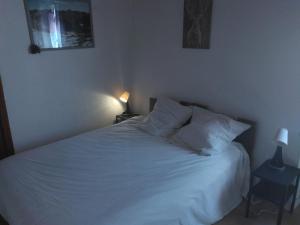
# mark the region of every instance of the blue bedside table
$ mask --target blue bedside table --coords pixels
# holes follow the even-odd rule
[[[269,161],[266,161],[257,169],[252,172],[250,190],[248,196],[246,211],[246,217],[248,217],[250,209],[252,196],[254,195],[259,198],[269,201],[273,203],[279,207],[279,210],[277,220],[277,225],[281,225],[284,209],[284,207],[288,201],[292,198],[292,203],[290,213],[293,213],[295,205],[298,187],[299,187],[300,174],[300,170],[298,168],[286,165],[284,170],[278,170],[274,169],[269,166]],[[259,179],[259,183],[254,183],[254,179]]]

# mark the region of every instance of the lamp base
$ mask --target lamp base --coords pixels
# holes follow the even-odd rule
[[[269,167],[273,169],[280,170],[284,170],[285,168],[284,161],[283,163],[282,151],[282,147],[280,146],[278,146],[275,153],[273,157],[269,162]]]
[[[126,112],[125,110],[122,114],[124,115],[127,114],[131,114],[131,111],[130,106],[128,101],[126,104]]]

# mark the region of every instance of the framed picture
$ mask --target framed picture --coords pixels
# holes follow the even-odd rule
[[[213,0],[185,0],[184,5],[184,17],[183,40],[183,48],[188,48],[209,49],[210,47],[210,40],[212,17]]]
[[[24,0],[25,7],[30,36],[32,45],[41,50],[63,49],[80,48],[89,48],[94,47],[94,42],[92,22],[91,4],[90,0]]]

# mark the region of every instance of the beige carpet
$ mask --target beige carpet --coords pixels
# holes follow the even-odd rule
[[[276,225],[277,214],[273,214],[276,209],[276,208],[273,207],[269,205],[262,205],[254,206],[251,214],[252,214],[249,218],[245,218],[245,204],[242,204],[242,205],[227,216],[221,221],[214,225]],[[298,207],[293,214],[289,214],[288,212],[285,212],[283,219],[282,225],[300,225],[300,207]],[[254,213],[259,211],[261,208],[265,209],[263,208],[273,211],[273,213],[263,213],[259,215]]]

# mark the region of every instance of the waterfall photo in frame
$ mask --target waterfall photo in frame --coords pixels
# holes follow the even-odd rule
[[[94,43],[92,21],[91,3],[90,0],[24,0],[30,36],[32,45],[36,46],[41,50],[81,48],[89,48],[94,47]]]

